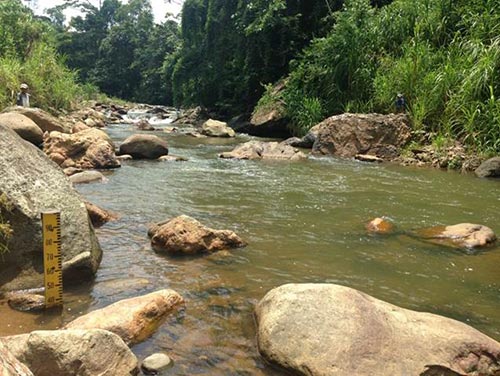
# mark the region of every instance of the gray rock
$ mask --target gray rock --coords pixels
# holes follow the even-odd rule
[[[249,141],[236,147],[233,151],[221,153],[219,158],[230,159],[242,159],[255,160],[259,159],[282,160],[287,160],[294,161],[306,159],[307,157],[304,153],[284,143],[272,142]]]
[[[37,146],[41,145],[43,141],[43,133],[41,129],[32,120],[27,117],[23,115],[18,113],[13,112],[11,113],[4,113],[0,114],[0,124],[4,125],[10,128],[15,132],[22,138],[27,141]]]
[[[156,159],[164,155],[168,155],[168,146],[166,141],[155,135],[137,134],[127,138],[120,146],[119,154],[123,155],[126,154],[130,155],[135,159]]]
[[[480,177],[481,178],[488,178],[486,177],[495,178],[500,178],[500,157],[495,157],[487,160],[480,165],[475,171],[476,176]]]
[[[337,375],[341,376],[406,375],[439,375],[496,376],[500,370],[500,343],[460,322],[433,314],[407,310],[379,300],[351,288],[330,284],[289,284],[271,290],[256,306],[256,318],[258,329],[258,347],[261,354],[268,360],[300,375],[316,376]]]
[[[13,231],[13,236],[8,244],[9,252],[5,253],[0,264],[0,290],[7,291],[37,287],[43,284],[42,232],[40,217],[40,213],[48,208],[61,211],[62,248],[63,264],[76,258],[80,260],[76,268],[68,267],[64,274],[64,283],[75,283],[94,275],[100,263],[102,252],[95,235],[84,204],[79,195],[73,188],[61,169],[47,158],[42,152],[32,145],[24,141],[16,134],[5,126],[0,125],[0,172],[0,195],[4,194],[9,202],[14,205],[14,210],[4,213],[4,219],[10,222]]]
[[[74,184],[80,184],[93,182],[100,181],[104,181],[105,179],[104,175],[98,171],[92,170],[87,170],[89,171],[84,171],[74,174],[69,177],[69,180]]]
[[[211,137],[219,137],[230,138],[235,137],[235,131],[229,127],[227,123],[211,119],[209,119],[202,125],[202,129],[201,134]]]
[[[146,373],[156,373],[166,368],[172,364],[172,362],[169,356],[163,353],[155,353],[148,357],[142,362],[141,367]]]
[[[317,154],[332,155],[343,157],[353,157],[357,154],[367,154],[374,155],[381,158],[390,160],[396,158],[399,154],[399,149],[405,145],[410,139],[411,135],[409,124],[409,118],[403,114],[394,115],[394,114],[385,115],[377,114],[351,114],[347,113],[341,115],[333,116],[325,120],[311,129],[312,132],[317,134],[312,151]]]
[[[105,376],[138,375],[138,363],[137,359],[120,337],[108,331],[97,329],[92,330],[70,330],[36,331],[26,334],[1,338],[4,343],[15,358],[29,367],[36,376],[92,376],[96,375]]]
[[[24,312],[36,311],[40,311],[45,309],[45,296],[31,293],[27,293],[22,291],[18,291],[16,292],[10,292],[6,294],[6,298],[8,299],[8,303],[10,307],[16,310]]]

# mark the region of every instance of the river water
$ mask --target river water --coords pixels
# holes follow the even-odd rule
[[[3,334],[14,334],[42,328],[56,328],[80,314],[102,307],[119,300],[165,288],[174,289],[186,299],[185,308],[173,315],[148,341],[131,348],[140,359],[154,352],[164,351],[172,357],[175,365],[166,374],[177,375],[282,375],[262,361],[256,350],[253,311],[255,305],[270,289],[286,283],[319,282],[337,283],[358,289],[378,298],[406,308],[439,314],[460,320],[500,341],[500,246],[475,254],[428,244],[404,235],[404,231],[432,226],[469,222],[487,225],[500,235],[500,185],[495,181],[478,179],[470,175],[384,164],[376,165],[335,158],[315,158],[302,162],[235,161],[216,158],[220,152],[231,150],[237,143],[247,141],[250,137],[240,136],[236,140],[200,139],[158,131],[158,135],[168,140],[171,154],[187,157],[188,162],[128,161],[121,168],[107,173],[107,182],[76,186],[89,201],[119,214],[120,218],[96,231],[105,254],[95,282],[65,293],[65,308],[62,316],[37,316],[6,311],[5,306],[0,307],[2,317],[8,314],[8,325],[3,328]],[[148,224],[181,215],[189,215],[214,228],[233,230],[249,243],[246,248],[196,258],[173,258],[153,253],[147,235]],[[388,236],[367,235],[363,226],[366,222],[377,216],[388,216],[398,225],[399,234]],[[108,127],[108,133],[118,143],[135,132],[128,126],[116,125]]]

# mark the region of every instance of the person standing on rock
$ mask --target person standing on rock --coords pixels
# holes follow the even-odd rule
[[[27,92],[29,87],[26,83],[22,83],[20,86],[20,91],[17,95],[16,102],[17,106],[30,107],[30,103],[29,99],[31,95]]]
[[[397,113],[401,113],[405,112],[406,108],[406,102],[405,98],[403,94],[399,93],[396,98],[395,104],[396,110]]]

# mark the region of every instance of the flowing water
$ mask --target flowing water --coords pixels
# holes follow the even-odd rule
[[[94,283],[65,293],[65,307],[62,317],[13,313],[4,306],[0,307],[1,316],[8,319],[2,334],[20,333],[39,328],[56,328],[78,315],[122,299],[164,288],[174,289],[186,299],[186,307],[174,315],[148,340],[132,348],[140,359],[156,351],[166,351],[176,363],[166,374],[179,375],[282,375],[259,358],[255,343],[254,306],[270,289],[286,283],[323,282],[340,284],[356,288],[380,299],[411,309],[436,313],[463,321],[500,341],[500,246],[475,254],[424,243],[404,235],[404,231],[431,226],[467,222],[485,224],[500,234],[500,186],[498,182],[452,172],[404,167],[387,164],[375,165],[332,158],[313,159],[298,163],[221,160],[216,155],[249,138],[241,135],[237,140],[197,139],[181,135],[168,135],[162,131],[155,133],[168,140],[171,153],[189,158],[188,162],[125,161],[122,168],[107,173],[107,182],[76,186],[89,201],[120,214],[120,219],[96,231],[105,254]],[[148,224],[181,215],[189,215],[214,228],[234,230],[248,242],[247,248],[195,258],[174,258],[153,253],[147,235]],[[401,232],[391,236],[372,236],[365,232],[364,225],[371,217],[390,216]],[[109,127],[109,133],[118,143],[134,132],[124,125]]]

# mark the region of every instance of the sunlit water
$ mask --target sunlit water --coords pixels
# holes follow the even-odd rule
[[[289,282],[328,282],[354,287],[380,299],[411,309],[436,313],[463,321],[500,341],[500,247],[473,254],[428,244],[404,235],[404,231],[431,226],[467,222],[485,224],[500,234],[500,185],[496,181],[476,179],[472,176],[429,169],[406,168],[388,164],[376,165],[332,158],[313,159],[299,163],[221,160],[217,157],[220,152],[231,150],[236,143],[248,140],[243,136],[233,140],[192,138],[180,135],[170,135],[160,131],[155,133],[168,140],[171,154],[189,157],[189,162],[129,161],[120,169],[107,173],[107,182],[80,185],[76,188],[90,201],[119,214],[120,218],[96,231],[105,254],[94,283],[66,293],[64,316],[37,316],[12,312],[4,305],[0,309],[4,322],[2,334],[20,333],[39,328],[56,328],[69,321],[76,315],[105,306],[121,299],[165,288],[174,289],[186,299],[186,308],[169,318],[153,337],[132,349],[141,358],[158,351],[166,351],[175,362],[168,375],[280,375],[279,371],[265,364],[256,351],[253,311],[255,304],[272,288]],[[234,230],[249,243],[248,247],[225,253],[193,258],[173,258],[153,253],[147,235],[148,224],[181,215],[192,216],[210,227]],[[389,216],[398,225],[399,234],[385,237],[367,235],[363,225],[374,216]],[[127,126],[111,126],[107,131],[118,143],[134,132]]]

